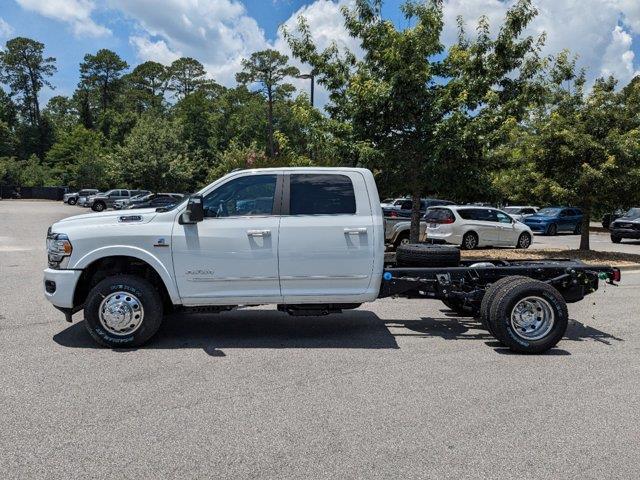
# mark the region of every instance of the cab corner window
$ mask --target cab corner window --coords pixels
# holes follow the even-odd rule
[[[356,214],[356,203],[353,185],[350,178],[346,175],[324,174],[291,174],[290,179],[290,215],[352,214]]]
[[[260,216],[273,214],[274,199],[277,175],[253,175],[238,178],[230,181],[217,188],[206,196],[203,201],[204,212],[206,218],[217,217]]]

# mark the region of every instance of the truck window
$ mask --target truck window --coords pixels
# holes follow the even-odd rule
[[[203,201],[205,217],[265,216],[263,215],[272,215],[277,175],[253,175],[242,177],[232,180],[217,188],[206,196]]]
[[[292,174],[290,178],[290,215],[299,215],[338,214],[356,214],[355,194],[352,182],[346,175],[324,174]]]

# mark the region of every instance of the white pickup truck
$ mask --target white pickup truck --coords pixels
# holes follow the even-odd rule
[[[515,351],[540,352],[552,347],[562,336],[567,324],[566,302],[577,301],[597,288],[599,278],[612,282],[619,279],[619,271],[610,267],[587,267],[578,262],[565,261],[491,262],[463,262],[456,248],[425,245],[408,245],[398,250],[398,266],[385,268],[383,218],[376,184],[370,170],[354,168],[277,168],[233,172],[172,207],[129,212],[113,211],[69,217],[50,226],[47,236],[48,268],[44,272],[45,297],[71,321],[72,314],[84,308],[85,323],[91,336],[100,344],[112,347],[141,346],[159,330],[166,309],[174,308],[222,311],[242,305],[273,304],[292,315],[318,315],[339,312],[386,296],[403,296],[441,300],[460,315],[477,315],[496,338]]]

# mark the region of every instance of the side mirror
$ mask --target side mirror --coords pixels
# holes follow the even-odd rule
[[[186,211],[180,216],[180,224],[194,224],[199,222],[203,220],[204,216],[203,199],[201,195],[194,195],[189,198],[187,205]]]

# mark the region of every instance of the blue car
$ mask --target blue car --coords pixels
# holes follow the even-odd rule
[[[551,235],[552,236],[562,232],[567,232],[580,235],[582,226],[583,213],[579,208],[569,207],[547,207],[540,210],[535,214],[524,218],[523,223],[530,227],[533,232],[537,234]]]

